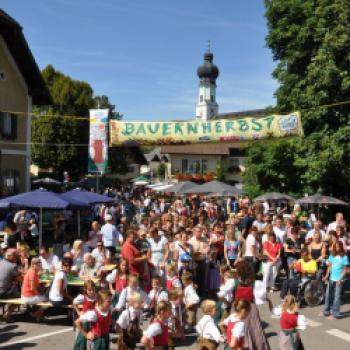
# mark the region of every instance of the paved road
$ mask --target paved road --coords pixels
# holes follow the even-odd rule
[[[11,324],[0,325],[0,350],[37,349],[51,350],[60,349],[68,350],[72,349],[75,335],[72,329],[71,324],[64,316],[58,315],[49,315],[47,324],[39,324],[31,322],[25,315],[16,315],[15,317],[18,322]],[[350,304],[342,305],[343,318],[336,321],[330,321],[318,315],[322,312],[322,307],[308,308],[304,308],[300,311],[309,319],[309,327],[300,333],[306,349],[331,350],[350,349]],[[266,305],[260,306],[260,312],[272,350],[278,350],[278,340],[279,320],[272,318]],[[196,349],[195,336],[190,337],[179,348]],[[273,294],[272,299],[276,306],[279,300],[278,294]],[[111,349],[116,349],[115,345],[112,345]]]

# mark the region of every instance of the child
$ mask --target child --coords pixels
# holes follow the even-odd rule
[[[140,323],[142,315],[142,299],[140,293],[132,293],[128,298],[128,307],[122,312],[117,321],[117,325],[122,331],[122,340],[119,344],[118,349],[135,349],[136,345],[140,340],[142,335],[142,332],[140,327]]]
[[[78,295],[73,301],[73,305],[76,312],[79,317],[88,311],[94,310],[96,302],[96,287],[93,281],[89,280],[84,283],[83,293]],[[80,331],[77,336],[75,341],[74,350],[85,350],[87,347],[86,343],[87,343],[85,336]],[[91,324],[87,322],[83,324],[84,332],[89,332],[91,328]],[[82,306],[81,312],[78,305]]]
[[[152,278],[152,288],[148,295],[150,302],[151,300],[150,307],[151,315],[154,315],[157,304],[161,301],[168,301],[168,293],[166,289],[162,288],[161,283],[161,278],[158,276],[156,276]]]
[[[182,278],[183,273],[187,272],[193,275],[194,275],[194,271],[192,265],[192,258],[190,254],[186,253],[180,256],[181,267],[179,269],[179,276],[181,280]]]
[[[83,293],[74,298],[73,303],[74,308],[78,315],[80,315],[86,312],[95,308],[96,298],[96,288],[95,283],[91,280],[89,280],[84,283],[83,292]],[[82,305],[82,310],[81,312],[78,306],[78,305]]]
[[[296,298],[292,295],[288,294],[285,298],[282,305],[282,312],[280,320],[280,325],[281,329],[279,337],[280,349],[283,350],[300,350],[304,349],[297,327],[305,329],[306,325],[306,321],[304,316],[298,314],[298,308]]]
[[[233,271],[229,269],[225,268],[225,269],[222,273],[223,279],[223,283],[220,287],[219,293],[218,291],[217,295],[220,301],[217,304],[217,313],[215,317],[216,323],[217,324],[223,319],[227,318],[229,314],[231,308],[231,304],[233,299],[233,293],[235,288],[236,282],[233,276]]]
[[[211,246],[211,249],[208,255],[208,267],[207,280],[206,282],[208,290],[210,296],[214,298],[216,293],[219,288],[220,284],[220,271],[219,267],[218,260],[217,250],[215,246]]]
[[[169,319],[169,327],[170,331],[169,338],[169,350],[175,350],[175,344],[178,344],[178,342],[184,340],[184,324],[183,309],[182,305],[183,301],[183,294],[182,289],[175,288],[169,291],[169,299],[171,306],[172,313]]]
[[[220,342],[224,342],[224,339],[219,330],[215,324],[213,318],[216,312],[216,305],[215,301],[211,300],[204,300],[201,305],[201,308],[204,314],[204,315],[201,319],[196,326],[196,331],[199,335],[198,342],[199,346],[199,350],[216,350]]]
[[[121,291],[123,292],[120,293],[118,302],[113,311],[115,312],[119,312],[126,308],[127,306],[127,302],[128,296],[132,293],[139,293],[144,301],[145,303],[145,308],[149,308],[150,302],[150,300],[147,294],[139,287],[138,276],[133,274],[130,274],[128,278],[128,286]]]
[[[109,275],[107,275],[106,279],[109,284],[109,289],[113,297],[112,302],[113,307],[114,307],[118,304],[119,296],[123,289],[127,287],[128,281],[128,261],[122,258],[119,263],[119,267],[118,268],[113,270]],[[114,320],[116,320],[115,317],[116,313],[114,313],[113,316]]]
[[[177,270],[176,265],[173,261],[173,263],[169,263],[166,267],[166,289],[169,291],[173,289],[174,288],[180,288],[183,286],[182,285],[179,278],[177,274]]]
[[[91,342],[92,347],[90,348],[93,350],[109,350],[109,343],[110,341],[109,336],[110,328],[112,324],[111,307],[111,296],[109,292],[104,290],[98,292],[97,297],[97,306],[92,310],[90,310],[80,316],[75,322],[76,325],[79,330],[86,339]],[[83,324],[88,322],[92,323],[90,331],[85,331],[83,325]]]
[[[191,273],[185,272],[182,276],[182,281],[184,288],[184,299],[186,318],[187,324],[191,326],[193,328],[196,324],[196,314],[198,306],[200,299],[194,287],[192,278],[193,278]]]
[[[244,321],[247,317],[251,309],[251,305],[249,301],[244,300],[240,299],[241,300],[235,300],[234,305],[233,303],[234,312],[220,324],[221,331],[225,334],[226,332],[226,342],[225,349],[241,350],[243,349],[245,332],[244,327]]]
[[[171,312],[171,307],[170,302],[162,301],[157,304],[155,319],[152,322],[144,332],[142,337],[141,342],[144,346],[146,350],[166,350],[168,347],[169,337],[169,333],[167,320],[169,319]]]
[[[109,290],[109,284],[106,278],[107,276],[107,271],[103,270],[102,269],[99,273],[99,279],[97,283],[97,286],[98,290]]]

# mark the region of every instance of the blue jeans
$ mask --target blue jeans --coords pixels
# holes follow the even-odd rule
[[[332,314],[334,318],[339,318],[340,314],[341,295],[342,291],[342,282],[341,284],[337,284],[337,282],[333,281],[329,281],[326,292],[325,303],[323,314],[326,316]]]
[[[295,278],[296,276],[295,271],[294,273],[294,268],[290,268],[290,265],[296,261],[297,259],[295,257],[287,256],[288,273],[288,278],[291,279]]]

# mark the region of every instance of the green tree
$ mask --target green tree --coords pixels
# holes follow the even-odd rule
[[[43,109],[35,108],[32,123],[32,161],[40,167],[52,167],[57,176],[62,176],[63,171],[68,171],[72,177],[77,177],[87,172],[87,166],[89,131],[89,109],[94,106],[93,91],[91,87],[88,83],[75,80],[54,69],[50,64],[42,72],[43,77],[49,89],[54,101],[54,105],[47,109]],[[62,117],[62,115],[67,116],[73,117]],[[81,118],[73,118],[77,116]]]
[[[160,179],[163,179],[165,176],[166,171],[166,167],[165,163],[162,163],[162,162],[158,165],[157,170],[157,174]]]
[[[218,181],[224,181],[225,179],[225,170],[224,161],[222,160],[218,160],[216,164],[216,176]]]
[[[349,99],[350,91],[350,2],[346,0],[265,0],[268,30],[267,45],[272,51],[273,57],[278,63],[273,75],[280,84],[275,94],[277,101],[276,112],[288,112],[294,110],[301,110],[305,137],[286,141],[282,140],[251,147],[248,151],[247,168],[250,164],[253,169],[246,171],[245,180],[252,187],[257,180],[256,190],[264,191],[271,190],[281,190],[281,182],[285,183],[285,190],[301,194],[305,192],[314,192],[321,188],[324,193],[340,196],[348,195],[350,191],[350,159],[349,154],[350,104],[321,108],[317,106],[331,104]],[[288,166],[288,176],[294,181],[286,181],[285,165]],[[258,157],[263,162],[258,165],[252,164]],[[278,157],[275,150],[279,150],[285,157]],[[284,144],[287,150],[281,149]],[[263,170],[267,174],[262,176]]]

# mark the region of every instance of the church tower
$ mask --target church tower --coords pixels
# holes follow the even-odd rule
[[[207,52],[205,52],[204,57],[204,62],[197,70],[197,74],[200,80],[199,86],[199,90],[198,101],[196,108],[196,119],[201,120],[208,120],[212,118],[218,114],[218,109],[219,107],[216,101],[216,80],[219,74],[219,70],[217,66],[213,63],[213,53],[211,52],[209,47]]]

